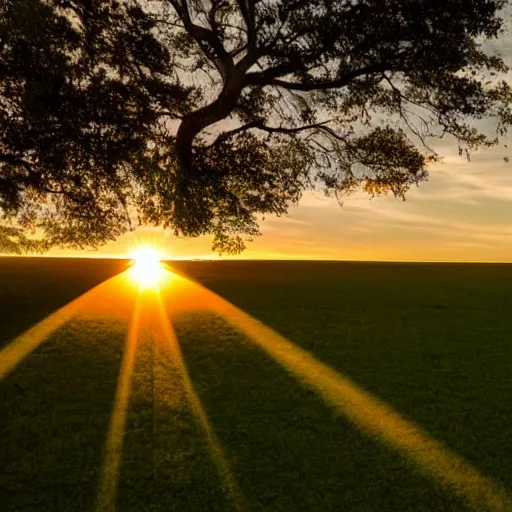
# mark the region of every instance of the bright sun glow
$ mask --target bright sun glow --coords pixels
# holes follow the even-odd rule
[[[163,270],[160,262],[161,258],[157,251],[151,248],[142,248],[135,251],[131,256],[134,262],[133,273],[134,277],[139,284],[146,285],[156,284],[162,274]]]

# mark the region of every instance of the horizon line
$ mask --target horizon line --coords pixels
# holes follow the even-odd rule
[[[206,257],[165,257],[160,260],[164,262],[182,261],[201,262],[234,262],[238,261],[253,262],[316,262],[320,263],[324,262],[351,263],[399,263],[422,264],[500,264],[498,265],[512,264],[512,261],[500,260],[428,260],[406,259],[392,259],[374,260],[364,259],[320,258],[305,258],[299,257],[277,258],[245,258],[228,256],[226,257],[219,256],[210,258]],[[84,260],[88,259],[105,260],[124,260],[128,261],[132,260],[129,255],[124,256],[120,255],[106,254],[93,255],[89,254],[85,255],[70,255],[4,254],[0,253],[0,258],[48,259],[80,259]]]

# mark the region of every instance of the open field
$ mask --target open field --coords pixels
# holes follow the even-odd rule
[[[121,274],[55,315],[60,307],[127,268],[123,261],[0,258],[0,396],[0,510],[7,511],[145,511],[405,511],[512,511],[512,265],[396,264],[305,262],[176,262],[176,273],[193,279],[171,278],[160,295],[147,290],[139,295]]]

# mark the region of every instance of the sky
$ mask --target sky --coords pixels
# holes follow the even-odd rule
[[[442,161],[429,166],[430,180],[409,191],[406,202],[390,196],[371,199],[367,194],[361,192],[347,198],[341,207],[335,199],[328,199],[320,192],[306,193],[298,206],[290,209],[288,217],[268,218],[261,224],[261,235],[248,245],[246,251],[237,258],[256,259],[302,259],[339,260],[512,262],[512,137],[501,140],[499,147],[481,149],[471,154],[471,162],[459,156],[457,140],[446,138],[441,141],[432,141],[431,146],[442,156]],[[94,252],[64,251],[55,249],[48,255],[126,257],[138,245],[154,245],[167,258],[200,258],[215,259],[219,256],[211,251],[211,237],[189,239],[180,238],[156,228],[141,228]],[[500,52],[505,61],[512,66],[512,24],[510,34],[488,45],[489,50]],[[503,157],[509,157],[511,162],[507,163]],[[512,15],[511,8],[505,15]]]

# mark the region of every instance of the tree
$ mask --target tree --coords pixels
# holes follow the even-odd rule
[[[162,226],[188,236],[214,234],[214,249],[230,252],[243,251],[244,240],[258,234],[258,222],[266,214],[284,215],[307,189],[318,188],[340,199],[361,188],[373,195],[390,193],[403,198],[410,187],[427,179],[427,165],[439,157],[428,145],[431,138],[452,135],[471,150],[496,143],[512,122],[512,90],[501,77],[508,69],[500,57],[486,52],[483,43],[500,35],[505,21],[499,15],[507,0],[446,0],[441,4],[424,0],[5,0],[0,8],[0,221],[0,250],[44,250],[54,245],[69,247],[97,247],[141,223]],[[494,119],[496,138],[477,127],[482,119]]]

